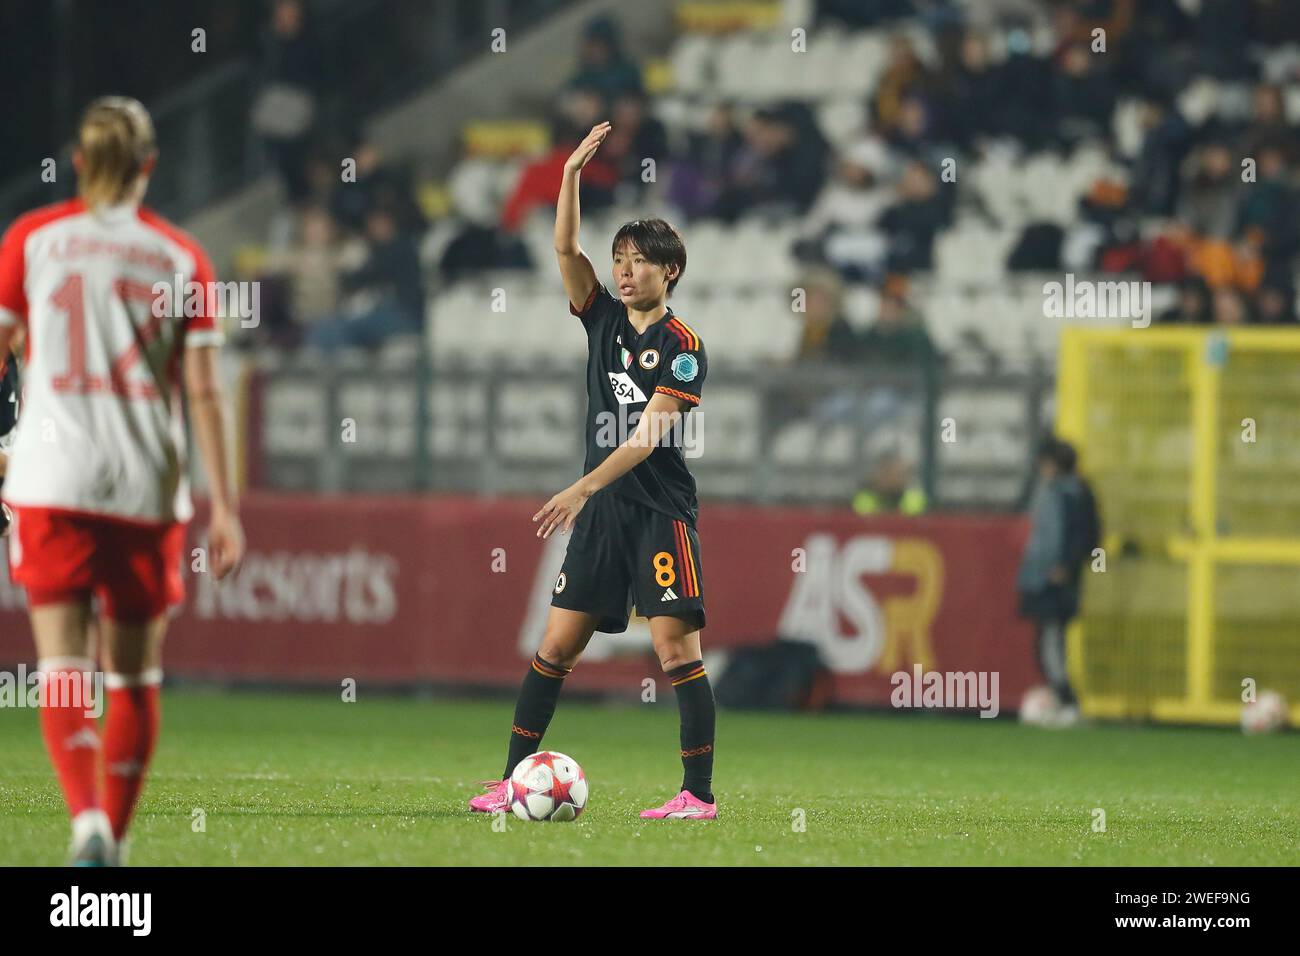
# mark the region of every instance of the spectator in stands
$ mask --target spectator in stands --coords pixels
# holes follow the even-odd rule
[[[655,160],[655,177],[661,175],[660,168],[668,156],[666,129],[658,119],[648,114],[645,95],[639,90],[628,90],[614,100],[612,125],[601,150],[607,161],[617,172],[620,189],[628,189],[627,201],[634,201],[642,195],[647,184],[644,178],[646,159]]]
[[[252,109],[252,125],[261,134],[271,151],[290,201],[296,203],[305,198],[309,190],[306,176],[309,140],[328,73],[314,33],[306,23],[302,0],[275,0],[272,6],[270,27],[264,37],[260,63],[261,88]]]
[[[1237,144],[1237,151],[1241,157],[1259,158],[1261,151],[1268,147],[1281,147],[1286,162],[1294,164],[1300,157],[1297,153],[1296,130],[1287,120],[1284,92],[1279,86],[1262,82],[1253,89],[1251,97],[1251,119],[1241,132]]]
[[[1203,277],[1211,289],[1234,288],[1252,292],[1257,288],[1265,270],[1265,265],[1256,242],[1250,239],[1234,241],[1207,239],[1191,243],[1189,262],[1191,271]]]
[[[611,101],[604,92],[593,86],[574,86],[564,90],[556,103],[553,125],[558,124],[564,129],[563,136],[566,138],[574,136],[584,137],[591,127],[610,118],[609,114]]]
[[[1192,136],[1190,128],[1173,103],[1160,95],[1148,94],[1141,107],[1140,120],[1143,131],[1142,145],[1131,176],[1130,196],[1134,207],[1139,213],[1157,216],[1167,216],[1173,213],[1178,197],[1180,167],[1191,143]]]
[[[908,93],[901,100],[897,121],[887,137],[889,144],[898,155],[919,159],[934,168],[938,167],[943,158],[953,155],[954,149],[950,146],[941,146],[940,142],[952,142],[952,137],[946,134],[940,138],[938,127],[938,115],[929,98],[918,93]]]
[[[910,160],[906,166],[897,186],[897,201],[883,212],[877,224],[888,235],[890,246],[886,264],[890,272],[908,273],[931,268],[934,239],[940,230],[951,223],[956,191],[951,189],[941,190],[936,176],[929,165],[918,160]]]
[[[601,16],[593,19],[585,26],[579,53],[579,65],[567,84],[572,88],[596,90],[603,96],[607,105],[626,93],[642,90],[641,70],[622,50],[619,29],[613,18]]]
[[[306,194],[298,198],[295,205],[301,209],[316,207],[330,208],[334,202],[335,188],[340,182],[340,169],[337,150],[314,147],[307,157],[305,174]],[[296,225],[296,209],[290,221]]]
[[[927,509],[927,496],[917,480],[914,464],[899,450],[895,449],[882,454],[872,468],[867,483],[853,498],[852,507],[856,514],[863,516],[887,514],[918,515]]]
[[[1193,43],[1195,29],[1194,18],[1180,6],[1180,0],[1143,0],[1134,5],[1131,27],[1121,38],[1108,31],[1106,60],[1113,65],[1114,77],[1119,85],[1129,90],[1152,89],[1176,90],[1184,88],[1200,70]]]
[[[392,336],[420,334],[423,328],[425,306],[422,276],[417,246],[413,238],[401,231],[395,213],[384,206],[369,211],[365,225],[367,244],[365,259],[359,267],[343,276],[342,285],[352,298],[352,306],[348,313],[320,322],[309,331],[309,342],[324,351],[344,346],[374,348]]]
[[[332,170],[331,211],[336,222],[347,231],[357,233],[364,231],[366,218],[371,210],[382,205],[393,212],[402,230],[419,230],[426,224],[415,201],[413,185],[402,171],[386,163],[382,152],[373,139],[357,131],[345,147],[343,155],[355,162],[355,181],[342,181],[337,163]]]
[[[944,126],[962,149],[970,150],[981,137],[995,135],[1002,129],[1000,120],[1007,101],[999,73],[990,60],[987,37],[979,29],[967,29],[958,47],[959,60],[947,69],[942,81],[937,102]]]
[[[1281,265],[1291,258],[1298,249],[1297,215],[1300,211],[1296,192],[1292,185],[1283,147],[1277,144],[1262,145],[1257,154],[1257,182],[1242,185],[1240,189],[1240,206],[1235,212],[1235,235],[1251,243],[1268,265]],[[1240,181],[1239,173],[1233,179]]]
[[[737,125],[734,108],[728,102],[714,105],[704,130],[688,134],[684,155],[673,160],[668,201],[689,219],[702,215],[713,207],[729,179],[733,166],[745,141]]]
[[[440,278],[449,283],[471,274],[490,269],[507,268],[531,268],[533,264],[525,243],[520,236],[500,228],[499,222],[505,197],[502,192],[501,161],[473,156],[467,146],[461,145],[461,155],[446,183],[453,215],[437,223],[427,242],[433,256],[437,256]]]
[[[355,182],[340,181],[338,186],[331,190],[331,211],[336,222],[349,231],[363,230],[366,213],[377,204],[376,192],[383,175],[380,151],[375,143],[357,134],[345,149],[344,156],[355,163]]]
[[[1184,180],[1177,209],[1178,218],[1200,237],[1225,240],[1233,237],[1236,232],[1239,187],[1241,182],[1233,157],[1226,144],[1220,141],[1203,143],[1192,152],[1184,166]]]
[[[1053,30],[1059,41],[1064,45],[1086,44],[1092,41],[1095,29],[1104,30],[1108,43],[1120,43],[1131,27],[1138,0],[1061,0],[1053,6]]]
[[[1074,43],[1065,47],[1058,56],[1052,76],[1051,91],[1053,121],[1058,142],[1066,146],[1071,146],[1082,141],[1101,139],[1108,135],[1111,115],[1115,104],[1115,92],[1099,58],[1086,43]]]
[[[1212,305],[1210,291],[1203,278],[1196,276],[1185,279],[1179,286],[1177,303],[1159,317],[1160,324],[1209,324],[1212,320]]]
[[[997,69],[1001,105],[993,117],[976,117],[977,122],[1000,134],[1018,141],[1026,150],[1038,149],[1049,141],[1052,125],[1042,120],[1051,110],[1050,88],[1050,68],[1046,61],[1033,53],[1033,41],[1028,24],[1017,21],[1006,30],[1004,39],[1008,56]]]
[[[1223,287],[1215,290],[1213,294],[1213,323],[1222,326],[1242,326],[1252,321],[1247,301],[1239,291],[1231,287]]]
[[[325,208],[311,205],[300,213],[298,223],[298,241],[286,248],[269,253],[266,269],[267,275],[284,279],[287,284],[289,316],[293,326],[301,333],[332,317],[338,308],[341,286],[342,254],[336,242],[336,226]]]
[[[1296,292],[1289,274],[1284,271],[1278,274],[1267,275],[1256,294],[1254,303],[1256,319],[1260,324],[1273,325],[1295,325],[1298,321],[1296,309]]]
[[[890,37],[888,60],[871,100],[874,117],[881,134],[893,138],[902,119],[905,100],[911,95],[924,93],[930,88],[931,78],[927,69],[919,57],[911,40],[906,34],[896,33]]]
[[[485,271],[503,269],[530,269],[535,267],[526,245],[521,237],[493,226],[470,222],[460,224],[443,249],[438,261],[438,266],[442,279],[449,283]]]
[[[878,138],[866,136],[845,147],[833,164],[833,174],[806,218],[795,246],[796,256],[805,261],[824,261],[834,266],[845,278],[870,281],[882,278],[887,247],[887,237],[875,225],[891,202],[892,190],[889,185],[892,165],[888,150]]]
[[[732,223],[743,214],[789,215],[806,213],[825,181],[828,147],[807,107],[801,104],[787,104],[777,107],[764,107],[756,111],[744,127],[745,143],[737,157],[730,181],[711,210],[712,215]]]
[[[804,311],[796,314],[802,325],[799,341],[794,359],[800,362],[854,363],[860,361],[863,353],[861,339],[843,315],[843,283],[833,270],[822,267],[808,270],[798,287],[804,290]]]
[[[553,124],[553,144],[548,152],[524,166],[514,189],[504,205],[500,225],[508,232],[519,232],[533,211],[539,207],[553,210],[557,202],[564,164],[577,143],[581,142],[589,128],[574,124],[589,116],[596,115],[585,106],[578,108],[566,108]],[[582,195],[585,210],[606,208],[613,202],[613,192],[619,180],[618,170],[599,152],[583,170]],[[599,100],[589,91],[575,91],[568,99],[598,106]],[[590,125],[601,122],[598,117]]]
[[[1196,38],[1198,73],[1224,80],[1242,80],[1251,76],[1254,68],[1247,54],[1248,21],[1252,4],[1238,0],[1199,0],[1196,19]]]
[[[459,220],[486,226],[497,224],[505,197],[500,173],[501,165],[499,160],[474,156],[467,144],[461,143],[458,147],[458,157],[446,181],[446,186],[452,210]]]
[[[843,315],[844,283],[834,271],[823,266],[813,266],[801,277],[797,288],[803,290],[802,310],[794,313],[801,326],[798,343],[790,361],[796,365],[822,363],[843,368],[860,362],[862,358],[861,339]],[[794,377],[786,387],[778,390],[769,424],[774,432],[795,420],[812,418],[821,421],[847,418],[855,414],[860,400],[854,388],[827,388],[825,383],[815,383],[801,374]]]
[[[879,313],[876,320],[861,336],[861,354],[867,362],[894,365],[922,365],[934,363],[938,355],[919,315],[910,306],[898,280],[891,280],[886,283],[881,293]]]

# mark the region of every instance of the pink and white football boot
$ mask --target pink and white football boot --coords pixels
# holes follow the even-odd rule
[[[679,794],[660,807],[642,811],[640,817],[644,819],[714,819],[717,815],[717,803],[706,803],[698,799],[688,791],[682,790]]]
[[[503,813],[508,811],[509,807],[510,783],[509,779],[491,781],[485,781],[481,784],[486,792],[470,799],[468,804],[471,811],[490,813]]]

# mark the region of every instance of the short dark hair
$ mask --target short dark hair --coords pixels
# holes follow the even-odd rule
[[[612,241],[611,256],[617,253],[625,243],[630,242],[643,254],[648,261],[666,268],[673,265],[678,266],[678,275],[668,281],[667,290],[669,296],[686,270],[687,256],[684,241],[676,229],[664,219],[635,219],[620,227]]]
[[[1062,474],[1073,474],[1077,465],[1077,453],[1073,445],[1065,441],[1049,435],[1039,444],[1038,460],[1051,460]]]

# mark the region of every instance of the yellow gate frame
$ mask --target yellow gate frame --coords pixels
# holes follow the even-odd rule
[[[1158,721],[1234,724],[1240,717],[1241,702],[1215,699],[1212,692],[1215,646],[1215,586],[1218,567],[1225,564],[1268,564],[1300,566],[1300,536],[1265,537],[1220,534],[1217,488],[1221,390],[1228,356],[1256,353],[1293,354],[1300,370],[1300,330],[1252,328],[1233,329],[1156,327],[1143,329],[1074,327],[1062,330],[1056,396],[1056,431],[1078,449],[1081,470],[1088,475],[1088,412],[1095,384],[1090,378],[1090,353],[1099,348],[1181,354],[1191,386],[1191,450],[1189,499],[1192,534],[1172,530],[1166,540],[1167,556],[1186,563],[1188,570],[1188,594],[1186,646],[1186,696],[1156,698],[1149,703],[1149,715]],[[1090,694],[1084,685],[1080,694],[1082,710],[1092,716],[1119,717],[1132,714],[1132,704],[1122,695]],[[1071,627],[1069,657],[1072,674],[1083,675],[1088,638],[1082,618]],[[1108,527],[1104,545],[1110,554],[1122,536]],[[1290,700],[1291,723],[1300,723],[1300,701]],[[1297,652],[1300,656],[1300,620],[1296,621]],[[1104,516],[1107,502],[1099,501]]]

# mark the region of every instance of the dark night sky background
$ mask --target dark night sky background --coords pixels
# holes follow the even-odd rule
[[[81,109],[91,98],[109,92],[133,95],[148,103],[203,70],[243,56],[255,57],[265,6],[260,0],[186,0],[182,3],[153,0],[5,0],[0,5],[0,76],[4,92],[3,147],[0,151],[0,183],[54,153],[71,138]],[[199,25],[207,29],[208,52],[200,56],[191,52],[191,31]]]

